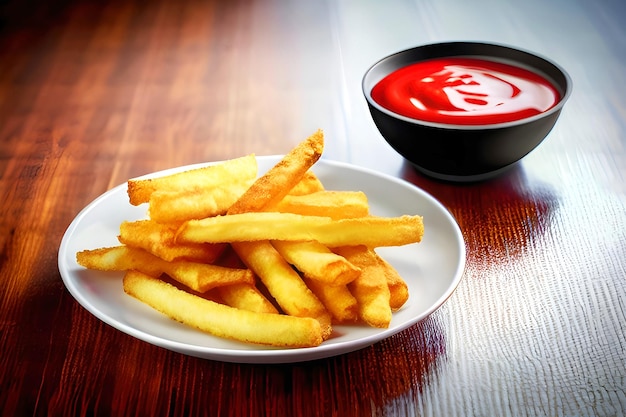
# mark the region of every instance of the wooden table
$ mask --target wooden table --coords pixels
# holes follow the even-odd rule
[[[0,10],[0,410],[4,416],[139,415],[281,416],[285,415],[388,416],[620,416],[626,414],[626,99],[626,8],[620,0],[492,2],[438,1],[366,1],[316,2],[294,1],[123,1],[97,2],[61,0],[32,7],[17,1],[3,3]],[[359,351],[312,362],[277,365],[225,363],[186,356],[140,341],[107,325],[83,309],[66,290],[57,267],[57,253],[64,232],[77,213],[99,195],[131,177],[171,167],[256,153],[262,155],[283,153],[320,127],[327,135],[325,158],[348,162],[408,180],[432,194],[454,214],[466,241],[467,261],[464,277],[453,296],[431,316],[397,335]],[[390,53],[419,44],[449,40],[479,40],[506,43],[547,55],[570,72],[575,89],[549,139],[511,171],[491,181],[462,185],[434,181],[417,173],[386,144],[373,125],[360,90],[361,77],[370,64]]]

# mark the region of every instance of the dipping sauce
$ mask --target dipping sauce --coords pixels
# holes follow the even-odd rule
[[[474,58],[455,57],[434,59],[409,65],[391,73],[374,86],[371,93],[372,99],[385,108],[400,115],[419,120],[446,124],[477,125],[503,123],[530,117],[546,111],[556,105],[560,99],[560,95],[556,89],[547,79],[529,70],[503,63]]]

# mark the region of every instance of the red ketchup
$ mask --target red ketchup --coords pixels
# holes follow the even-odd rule
[[[502,63],[480,59],[458,57],[434,59],[409,65],[391,73],[374,86],[371,93],[373,100],[383,107],[393,112],[411,118],[431,122],[464,125],[479,125],[509,122],[533,116],[546,111],[556,105],[560,99],[560,94],[550,82],[538,74],[522,68]]]

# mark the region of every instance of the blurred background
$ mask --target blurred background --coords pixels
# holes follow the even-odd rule
[[[360,163],[393,173],[401,161],[381,138],[370,119],[360,85],[363,74],[375,61],[393,52],[426,43],[453,40],[477,40],[504,43],[544,55],[564,67],[574,79],[574,93],[561,117],[578,119],[575,128],[557,130],[542,148],[549,161],[550,147],[581,146],[593,155],[593,144],[586,139],[600,128],[616,140],[615,153],[624,155],[625,115],[624,57],[626,53],[626,6],[622,0],[536,0],[516,1],[482,0],[473,1],[371,0],[307,1],[301,0],[169,1],[165,0],[97,1],[60,0],[52,1],[7,1],[0,6],[0,117],[35,109],[39,119],[30,121],[30,128],[44,130],[59,112],[71,112],[73,122],[64,128],[85,140],[112,141],[111,154],[101,157],[118,161],[121,181],[132,173],[132,158],[150,158],[151,152],[170,152],[170,166],[226,158],[234,152],[279,153],[286,151],[273,143],[276,136],[290,137],[294,144],[318,128],[323,128],[328,136],[326,157]],[[117,143],[148,131],[157,147],[116,155]],[[186,159],[176,151],[181,140],[197,146],[196,161]],[[10,126],[0,122],[0,137],[20,134],[14,120]],[[223,144],[223,152],[202,150],[207,141]],[[106,107],[99,106],[103,96],[116,98]],[[598,109],[605,105],[595,98],[608,97],[612,107]],[[485,9],[499,16],[497,20],[483,18]],[[217,73],[229,82],[215,83]],[[590,159],[590,165],[612,163]],[[389,158],[371,158],[382,152]]]

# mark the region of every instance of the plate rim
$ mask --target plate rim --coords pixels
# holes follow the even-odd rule
[[[431,194],[419,187],[403,179],[365,167],[322,157],[317,163],[326,165],[332,169],[339,168],[377,177],[409,188],[426,200],[441,212],[452,227],[459,256],[452,279],[444,292],[426,310],[397,326],[354,340],[349,340],[307,348],[287,349],[264,347],[258,350],[242,349],[228,349],[191,344],[158,336],[114,319],[91,304],[78,288],[70,276],[72,273],[65,262],[71,237],[80,225],[83,218],[111,195],[128,186],[126,182],[116,185],[95,198],[77,213],[64,233],[59,247],[57,263],[62,280],[66,288],[77,302],[88,312],[115,329],[144,342],[183,354],[201,358],[236,363],[264,364],[293,363],[327,358],[359,350],[383,340],[403,331],[428,317],[445,303],[457,289],[464,274],[466,263],[466,250],[464,238],[456,220],[449,210]],[[212,161],[174,167],[153,172],[134,178],[150,178],[205,166],[218,164],[225,161]],[[255,156],[258,161],[270,163],[279,161],[284,155]]]

